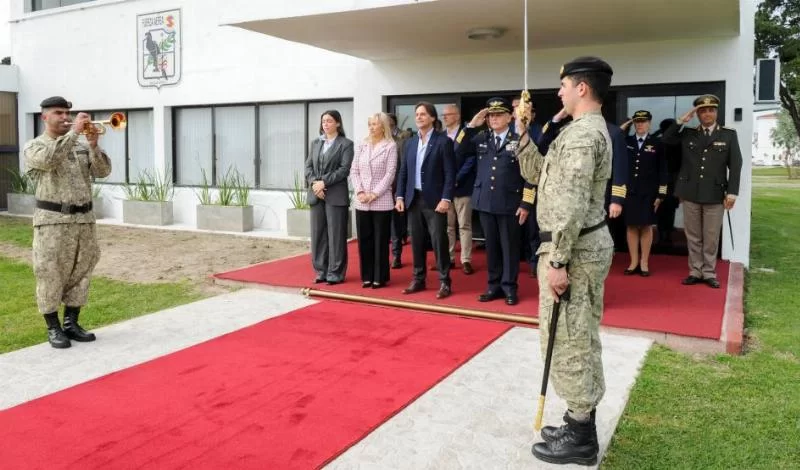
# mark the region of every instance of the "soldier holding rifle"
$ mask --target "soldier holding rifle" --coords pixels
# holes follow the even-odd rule
[[[546,354],[548,342],[553,341],[551,371],[555,391],[569,405],[561,427],[546,427],[541,431],[545,442],[534,444],[532,451],[538,459],[553,463],[596,464],[599,449],[595,421],[595,409],[605,392],[599,326],[603,311],[604,282],[608,274],[613,253],[613,243],[607,227],[604,205],[607,182],[611,176],[611,141],[600,109],[614,73],[607,63],[596,57],[580,57],[562,66],[559,96],[566,112],[573,117],[550,146],[546,160],[529,139],[522,119],[517,120],[517,130],[521,136],[519,156],[522,175],[527,181],[538,182],[538,219],[541,240],[538,274],[540,290],[540,328],[542,353]],[[569,288],[571,298],[561,306],[553,338],[548,334],[553,306]]]

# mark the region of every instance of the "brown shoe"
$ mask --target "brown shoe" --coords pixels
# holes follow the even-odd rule
[[[462,266],[463,273],[466,275],[470,275],[474,273],[474,270],[470,262],[464,262]]]
[[[403,294],[410,294],[414,293],[419,292],[425,289],[425,285],[424,282],[420,281],[412,281],[410,285],[405,289],[403,290]]]
[[[439,290],[436,295],[437,300],[438,299],[443,299],[451,295],[451,289],[450,285],[443,283],[440,286]]]

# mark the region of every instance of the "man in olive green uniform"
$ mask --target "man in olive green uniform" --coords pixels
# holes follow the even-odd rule
[[[719,126],[717,120],[720,99],[713,95],[703,95],[694,100],[694,107],[663,133],[662,142],[669,144],[680,144],[682,148],[682,160],[674,195],[681,199],[684,209],[684,226],[688,248],[689,276],[681,282],[685,285],[693,285],[703,282],[713,288],[720,288],[715,269],[724,211],[732,209],[738,194],[742,159],[736,130]],[[691,120],[696,113],[701,124],[695,128],[682,127],[685,123]]]
[[[595,409],[605,392],[599,327],[603,312],[604,283],[610,268],[614,246],[606,224],[605,195],[612,168],[612,146],[606,123],[601,113],[601,106],[609,88],[613,71],[605,61],[592,57],[580,57],[562,66],[560,96],[566,112],[573,117],[550,146],[545,159],[526,135],[521,139],[519,157],[522,174],[527,181],[538,182],[538,219],[541,240],[538,273],[540,293],[540,320],[541,350],[544,357],[549,340],[554,342],[550,373],[555,391],[569,405],[564,417],[566,424],[558,428],[547,426],[542,431],[543,443],[535,443],[532,450],[536,458],[553,463],[595,464],[599,450],[595,422]],[[549,338],[549,326],[554,302],[558,302],[568,287],[571,299],[562,301],[555,338]],[[518,132],[525,133],[522,123],[518,123]]]
[[[89,132],[86,137],[88,145],[78,142],[80,134],[91,127],[89,114],[79,113],[73,123],[70,119],[70,102],[59,96],[45,99],[41,104],[45,133],[28,142],[23,150],[27,172],[36,183],[36,206],[33,219],[34,230],[33,249],[34,273],[36,277],[36,298],[39,311],[43,314],[47,325],[49,343],[56,348],[67,348],[71,346],[70,340],[85,342],[95,340],[95,335],[84,330],[78,323],[79,310],[87,301],[91,273],[99,259],[100,254],[95,231],[95,216],[92,210],[92,180],[110,175],[111,169],[110,158],[97,146],[98,134]],[[58,308],[64,303],[63,330],[58,317]]]

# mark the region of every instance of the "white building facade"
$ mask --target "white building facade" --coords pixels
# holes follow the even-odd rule
[[[406,0],[253,1],[249,0],[10,0],[9,27],[15,76],[20,147],[39,132],[38,105],[46,96],[61,95],[74,102],[74,110],[91,110],[95,119],[106,119],[112,111],[126,112],[129,123],[126,131],[109,131],[100,142],[111,155],[115,170],[102,182],[105,216],[122,220],[122,183],[134,182],[143,171],[171,173],[175,181],[174,218],[177,225],[195,226],[198,187],[204,175],[216,182],[229,168],[237,168],[251,183],[257,230],[284,234],[294,177],[301,173],[310,140],[318,135],[320,113],[330,108],[341,111],[348,137],[358,140],[366,136],[366,116],[378,111],[396,111],[403,128],[413,127],[412,108],[416,100],[461,104],[465,121],[491,96],[516,96],[523,85],[522,0]],[[748,263],[750,233],[753,34],[755,0],[641,1],[634,4],[621,0],[543,2],[530,0],[529,85],[537,105],[537,120],[543,121],[557,110],[558,71],[563,63],[580,55],[597,55],[610,62],[615,72],[605,112],[609,120],[620,122],[637,109],[651,109],[656,127],[661,119],[683,115],[698,94],[715,93],[723,99],[719,118],[738,132],[745,162],[737,205],[732,212],[735,252],[727,229],[723,231],[722,258]],[[153,68],[145,31],[165,50],[155,56],[163,68]],[[496,39],[472,40],[467,37],[473,28],[492,28]],[[565,12],[581,12],[573,18]]]

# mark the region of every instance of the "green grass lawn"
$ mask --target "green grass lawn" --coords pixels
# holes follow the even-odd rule
[[[87,328],[95,328],[174,306],[183,304],[202,298],[190,284],[133,284],[96,277],[92,281],[88,306],[82,311],[81,324]],[[37,310],[35,300],[35,281],[31,267],[27,264],[14,261],[4,257],[0,251],[0,285],[3,293],[14,294],[0,296],[0,353],[6,352],[47,341],[44,320]],[[31,220],[26,218],[0,217],[0,240],[23,246],[32,246]]]
[[[752,214],[751,265],[746,279],[745,319],[749,337],[747,354],[740,356],[694,357],[657,346],[650,351],[602,466],[613,469],[782,469],[797,468],[800,461],[800,308],[800,219],[797,212],[800,188],[763,188],[755,187]]]
[[[788,170],[784,167],[752,167],[752,174],[755,176],[777,176],[788,177]],[[795,173],[797,170],[795,167]]]

